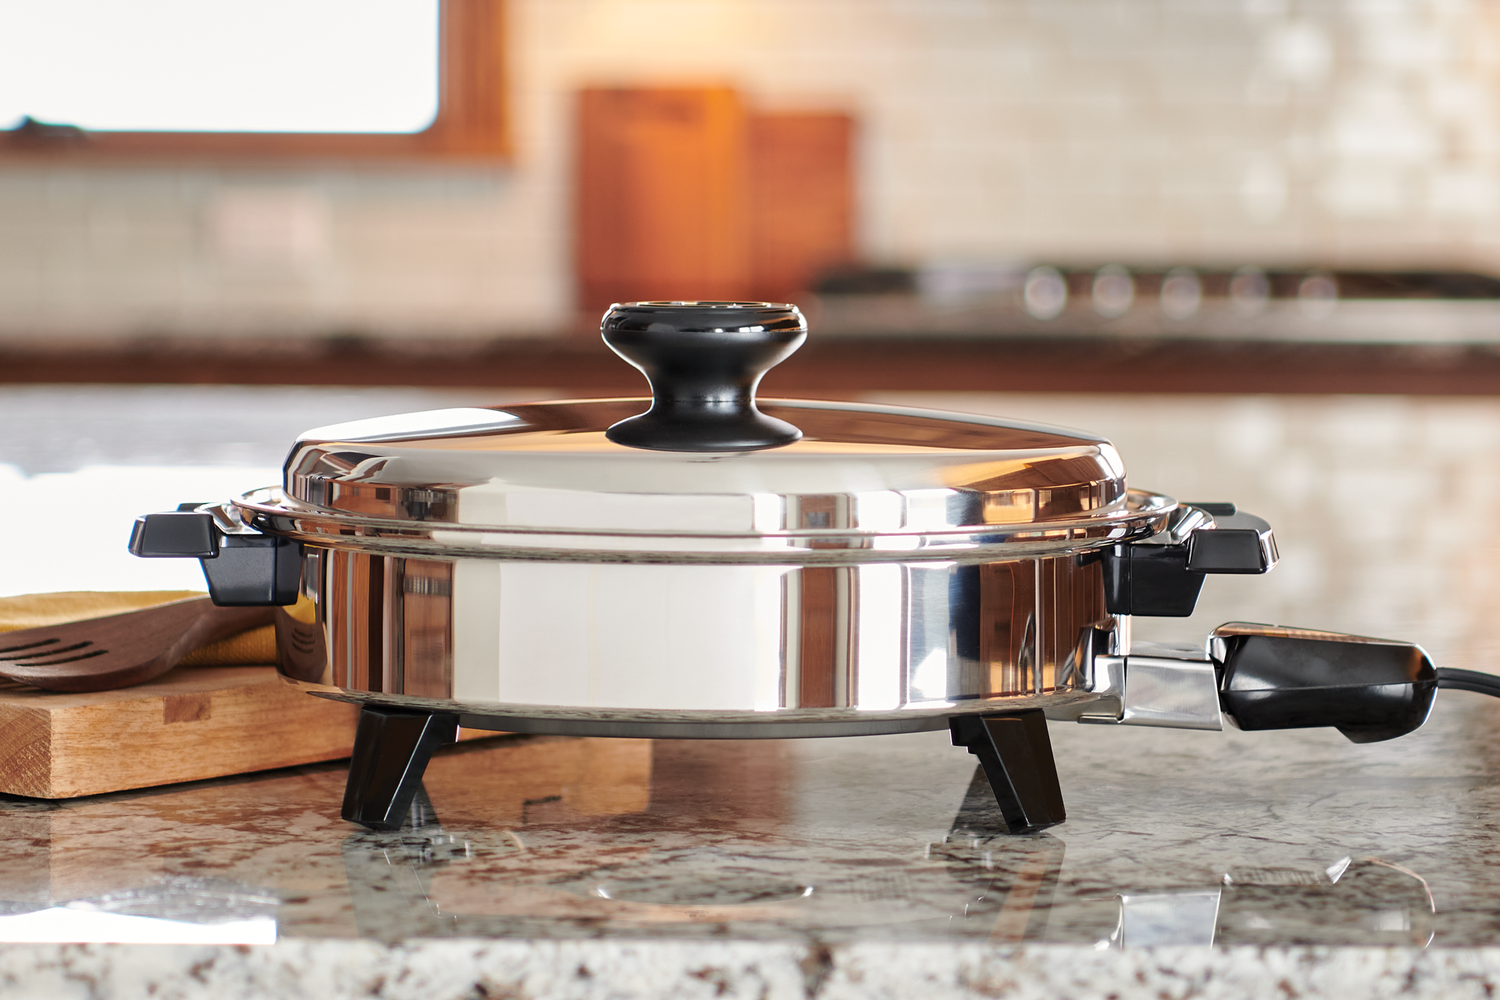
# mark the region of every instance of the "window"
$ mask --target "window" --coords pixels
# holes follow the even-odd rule
[[[502,0],[262,0],[253,6],[231,0],[148,0],[124,5],[112,0],[0,0],[0,34],[9,39],[12,56],[0,64],[0,130],[0,158],[105,159],[426,158],[503,159],[507,151],[504,108]],[[14,53],[24,47],[40,57],[17,58]]]

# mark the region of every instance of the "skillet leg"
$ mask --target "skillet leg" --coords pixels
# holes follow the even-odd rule
[[[426,714],[366,705],[360,713],[342,810],[342,818],[374,830],[395,830],[402,826],[421,786],[421,780],[432,754],[439,746],[457,741],[458,716],[449,713]]]
[[[1011,834],[1033,833],[1065,821],[1065,810],[1044,714],[1040,709],[1009,714],[984,716],[962,716],[949,719],[953,745],[965,747],[978,757]]]

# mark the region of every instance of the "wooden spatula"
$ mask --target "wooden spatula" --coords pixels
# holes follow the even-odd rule
[[[216,607],[208,597],[198,597],[114,615],[49,626],[0,633],[0,677],[51,691],[82,693],[136,685],[167,672],[189,653],[203,645],[272,622],[274,607]]]

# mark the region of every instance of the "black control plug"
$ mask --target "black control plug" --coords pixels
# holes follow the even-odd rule
[[[1414,731],[1426,721],[1438,688],[1438,673],[1425,652],[1415,644],[1340,634],[1233,622],[1216,629],[1210,639],[1211,652],[1220,669],[1220,699],[1223,710],[1243,730],[1332,727],[1357,744],[1391,739]]]

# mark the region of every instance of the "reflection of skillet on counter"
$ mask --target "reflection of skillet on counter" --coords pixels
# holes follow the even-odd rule
[[[1120,893],[1115,898],[1117,917],[1115,927],[1101,942],[1114,949],[1171,945],[1351,945],[1375,947],[1428,946],[1435,933],[1435,905],[1425,880],[1407,868],[1376,858],[1344,858],[1321,870],[1293,868],[1237,869],[1225,874],[1220,887],[1163,892],[1139,891]]]
[[[362,707],[342,815],[375,830],[400,826],[433,751],[466,727],[535,734],[662,738],[782,738],[892,734],[944,729],[979,758],[1011,832],[1040,831],[1065,817],[1045,719],[1199,729],[1335,727],[1356,743],[1390,739],[1421,726],[1441,685],[1500,694],[1500,680],[1460,671],[1436,671],[1420,648],[1404,643],[1258,625],[1224,625],[1200,649],[1131,643],[1132,617],[1190,615],[1207,574],[1265,574],[1279,558],[1269,524],[1226,503],[1188,503],[1130,488],[1114,446],[1094,434],[1005,420],[888,406],[754,399],[760,376],[802,344],[807,324],[793,305],[669,302],[614,306],[602,322],[606,343],[649,377],[654,397],[431,411],[308,430],[290,449],[281,487],[140,519],[130,545],[139,556],[200,558],[217,604],[276,606],[280,670],[291,682]]]
[[[679,933],[753,933],[756,927],[835,938],[853,928],[883,927],[1006,943],[1091,941],[1102,950],[1166,945],[1305,944],[1427,945],[1434,934],[1434,905],[1425,882],[1411,871],[1378,859],[1342,860],[1325,867],[1232,868],[1217,886],[1184,889],[1130,888],[1099,896],[1096,888],[1069,885],[1061,879],[1066,844],[1052,835],[1009,836],[979,768],[947,835],[915,856],[878,859],[808,855],[794,841],[747,830],[677,838],[670,823],[652,826],[648,837],[601,837],[580,845],[566,830],[537,826],[459,835],[444,829],[424,792],[419,792],[407,825],[398,831],[358,833],[345,838],[342,857],[360,933],[388,939],[518,934],[571,923],[582,933],[642,934],[668,923]]]

